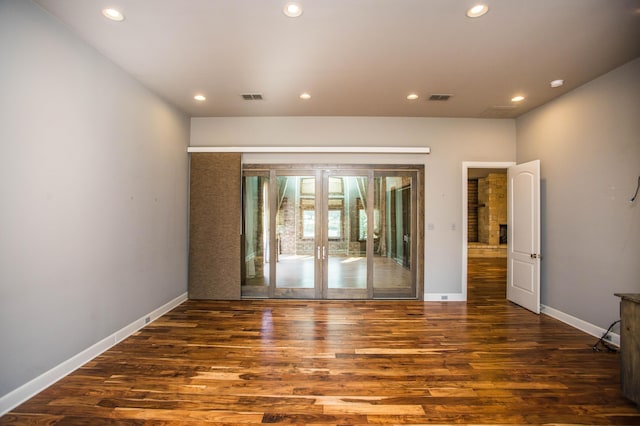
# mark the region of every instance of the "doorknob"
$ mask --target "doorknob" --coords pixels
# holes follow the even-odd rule
[[[542,255],[540,254],[536,254],[532,253],[531,255],[530,253],[530,257],[533,259],[542,259]]]

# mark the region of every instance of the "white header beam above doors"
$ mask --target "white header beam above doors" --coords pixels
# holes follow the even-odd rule
[[[344,147],[340,146],[330,147],[275,147],[238,146],[234,147],[188,147],[187,153],[208,152],[212,152],[223,153],[227,152],[246,153],[374,153],[397,154],[430,154],[430,147]]]

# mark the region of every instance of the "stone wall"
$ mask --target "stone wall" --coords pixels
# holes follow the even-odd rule
[[[478,241],[485,244],[494,245],[500,244],[500,224],[507,224],[507,178],[506,174],[492,173],[485,178],[478,179]]]

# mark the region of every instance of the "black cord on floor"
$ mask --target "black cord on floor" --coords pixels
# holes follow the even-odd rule
[[[618,349],[612,346],[604,340],[608,335],[609,333],[616,324],[620,323],[620,319],[611,324],[607,330],[600,338],[592,347],[593,351],[599,352],[600,350],[599,345],[603,346],[609,352],[616,352],[619,350]]]

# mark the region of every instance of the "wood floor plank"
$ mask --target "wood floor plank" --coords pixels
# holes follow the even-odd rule
[[[591,351],[595,339],[545,315],[535,315],[505,300],[505,259],[473,259],[469,269],[469,302],[248,300],[242,301],[188,301],[154,322],[1,418],[0,425],[27,424],[62,425],[86,424],[177,425],[274,423],[285,424],[544,424],[607,424],[640,425],[640,410],[620,394],[618,354]]]

